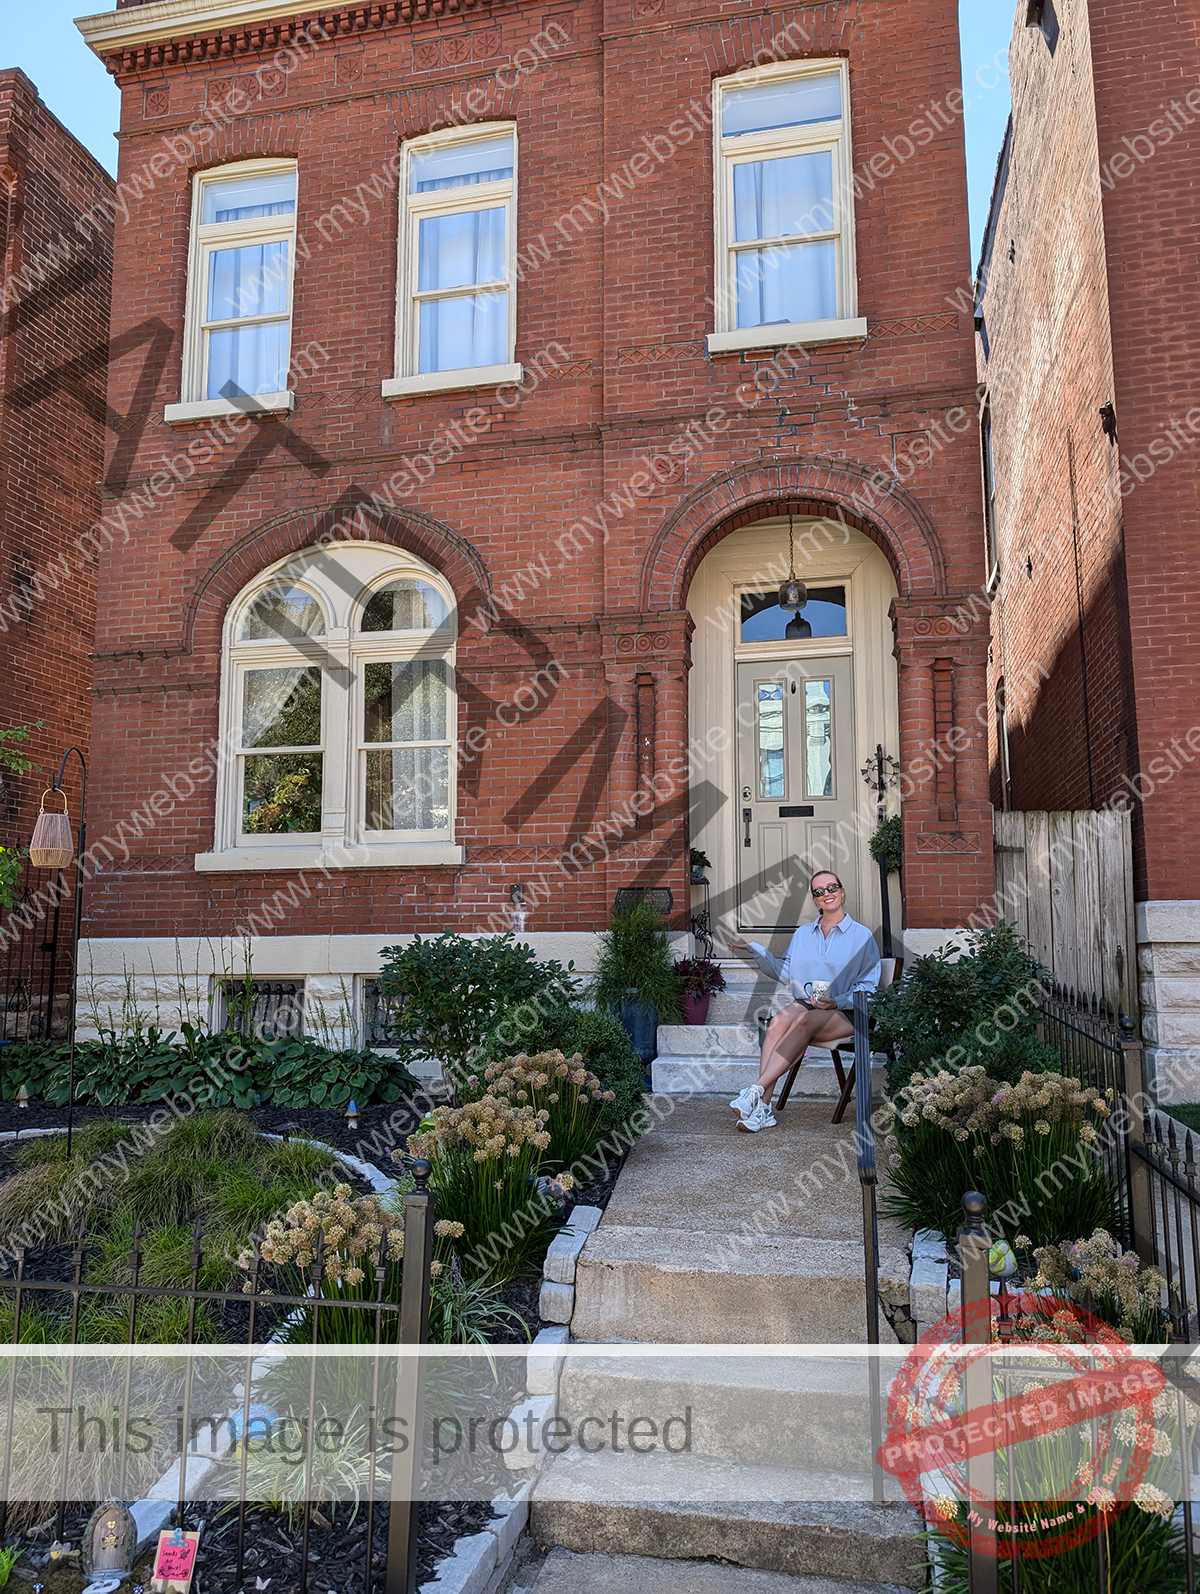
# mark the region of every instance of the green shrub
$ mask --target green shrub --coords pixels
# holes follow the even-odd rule
[[[452,1079],[464,1078],[476,1056],[500,1033],[500,1041],[511,1053],[522,1049],[520,1040],[514,1046],[503,1039],[505,1021],[519,1021],[523,1009],[534,1016],[542,1009],[562,1005],[574,996],[573,964],[537,960],[531,948],[516,941],[511,933],[473,939],[448,931],[431,940],[416,936],[410,946],[384,948],[385,963],[378,980],[380,990],[396,1005],[392,1022],[398,1057],[410,1061],[425,1057],[438,1058]]]
[[[900,871],[903,861],[903,837],[901,816],[894,815],[880,823],[869,842],[869,849],[872,857],[877,862],[881,857],[886,856],[889,873]]]
[[[898,984],[875,998],[875,1045],[896,1048],[888,1069],[888,1090],[893,1097],[914,1073],[983,1065],[991,1077],[1017,1080],[1024,1070],[1045,1071],[1057,1067],[1057,1052],[1037,1040],[1036,1029],[1042,996],[1036,963],[1014,925],[1003,921],[973,935],[965,953],[949,945],[911,961]]]
[[[600,937],[601,945],[594,985],[594,998],[597,1006],[615,1013],[626,1000],[657,1008],[660,1023],[677,1023],[681,1017],[679,976],[675,972],[662,916],[649,901],[635,902],[623,912],[612,911],[608,928]],[[626,997],[629,991],[636,993],[632,998]]]
[[[202,1098],[205,1106],[250,1108],[266,1103],[282,1108],[343,1107],[353,1098],[360,1106],[396,1100],[417,1090],[418,1082],[401,1061],[372,1051],[328,1048],[307,1037],[273,1040],[244,1037],[232,1031],[207,1032],[184,1023],[182,1038],[151,1028],[139,1036],[78,1043],[75,1058],[75,1100],[103,1105],[131,1102],[151,1103],[184,1094]],[[14,1099],[24,1084],[30,1096],[63,1106],[69,1098],[69,1047],[60,1044],[32,1043],[6,1048],[1,1090],[4,1099]]]

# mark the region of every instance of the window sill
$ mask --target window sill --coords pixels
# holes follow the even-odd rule
[[[706,339],[706,347],[709,355],[772,347],[866,339],[869,328],[865,317],[805,323],[780,324],[709,334]]]
[[[196,872],[277,872],[319,868],[332,873],[342,869],[458,866],[464,862],[464,847],[446,841],[420,841],[406,844],[373,846],[365,844],[326,848],[316,844],[277,848],[261,847],[234,848],[195,855],[194,865]]]
[[[166,406],[163,416],[164,422],[170,426],[185,425],[208,420],[244,414],[252,416],[291,413],[295,406],[295,393],[289,390],[284,392],[247,397],[236,401],[221,398]]]
[[[520,362],[450,371],[446,371],[384,380],[381,388],[383,399],[390,401],[439,392],[491,386],[518,384],[523,380],[523,368]]]

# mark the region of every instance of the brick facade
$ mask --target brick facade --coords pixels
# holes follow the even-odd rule
[[[1103,0],[1053,0],[1040,27],[1017,21],[1011,54],[1014,117],[995,195],[982,274],[979,374],[992,396],[1000,557],[988,690],[1007,683],[1012,809],[1097,809],[1125,799],[1134,809],[1134,872],[1147,1040],[1175,1050],[1200,1044],[1200,868],[1192,833],[1200,794],[1200,726],[1195,689],[1200,632],[1194,539],[1200,516],[1200,339],[1194,326],[1195,266],[1189,244],[1197,219],[1195,169],[1200,150],[1200,37],[1174,6],[1156,2],[1139,10],[1137,48],[1131,47],[1128,8]],[[1000,750],[994,726],[991,750],[994,799],[1003,800]],[[1155,923],[1169,923],[1167,963]]]
[[[264,154],[298,160],[299,210],[292,349],[321,345],[324,358],[297,380],[293,415],[257,421],[173,490],[102,563],[94,710],[99,747],[90,836],[114,835],[147,796],[216,742],[222,622],[230,600],[258,570],[305,546],[430,448],[453,454],[392,509],[368,514],[371,538],[409,548],[448,577],[459,601],[460,750],[476,729],[489,743],[459,768],[458,868],[347,870],[308,879],[302,904],[280,910],[277,934],[476,929],[508,908],[510,884],[548,875],[555,887],[531,919],[537,931],[597,930],[620,885],[666,883],[686,903],[687,789],[678,782],[591,867],[564,878],[557,860],[688,753],[689,584],[701,557],[731,530],[768,515],[841,513],[877,543],[894,569],[904,763],[955,724],[978,728],[985,699],[986,621],[961,617],[984,573],[970,317],[946,310],[968,264],[962,126],[951,113],[889,176],[865,183],[856,205],[859,312],[870,324],[866,341],[815,346],[781,379],[771,350],[706,357],[713,288],[713,152],[709,129],[655,144],[691,105],[708,106],[713,78],[754,65],[792,28],[779,57],[849,57],[855,170],[886,151],[931,102],[944,103],[960,80],[953,0],[765,9],[740,19],[667,0],[589,0],[570,7],[486,4],[416,18],[404,2],[313,15],[326,37],[283,82],[253,74],[308,15],[179,41],[157,37],[107,53],[123,92],[120,176],[129,211],[117,225],[115,328],[165,327],[161,372],[138,349],[111,367],[110,401],[134,436],[126,492],[108,495],[110,520],[210,427],[168,428],[162,409],[178,402],[193,171]],[[445,121],[514,120],[519,141],[517,355],[526,371],[523,391],[473,390],[384,403],[379,384],[394,373],[397,199],[368,186],[403,141]],[[90,936],[229,934],[288,881],[270,873],[197,873],[192,859],[213,845],[213,785],[202,781],[105,864],[89,895]],[[917,775],[905,809],[907,922],[920,928],[958,925],[991,895],[991,831],[984,746],[980,733],[939,779]],[[647,172],[593,225],[563,219],[638,153]],[[536,711],[503,728],[496,709],[553,659],[564,674]],[[200,149],[189,149],[188,127],[236,81],[245,100]],[[634,501],[598,535],[577,530],[632,482]],[[361,208],[338,229],[318,225],[357,188]],[[691,425],[694,450],[669,452]]]
[[[61,753],[72,742],[88,752],[91,702],[89,694],[96,594],[96,561],[87,543],[79,543],[98,516],[104,460],[106,351],[112,270],[111,198],[114,180],[41,103],[35,87],[21,70],[0,71],[0,677],[4,689],[3,725],[45,723],[25,748],[46,777],[5,775],[1,797],[5,844],[29,840],[41,788],[56,774]],[[78,769],[74,764],[67,780],[74,816],[78,818]]]

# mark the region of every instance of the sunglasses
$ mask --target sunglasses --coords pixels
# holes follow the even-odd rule
[[[819,900],[828,895],[835,894],[845,889],[839,885],[822,888],[814,888],[812,891],[812,896],[814,900]]]

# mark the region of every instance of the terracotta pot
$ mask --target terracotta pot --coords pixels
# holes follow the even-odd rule
[[[681,1004],[684,1021],[686,1025],[702,1025],[706,1023],[711,998],[709,994],[699,996],[686,993],[681,996]]]

